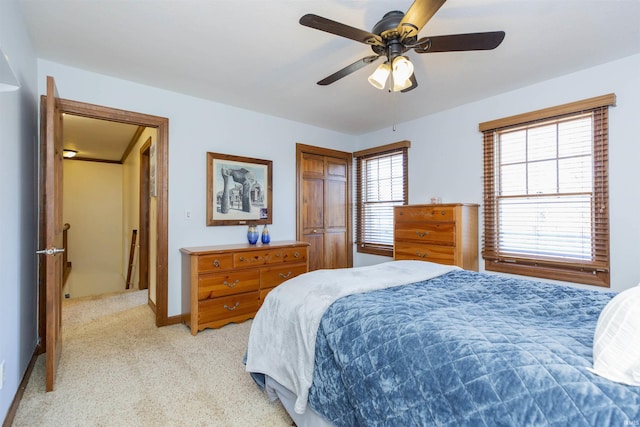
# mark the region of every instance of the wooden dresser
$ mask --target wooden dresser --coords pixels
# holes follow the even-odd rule
[[[190,327],[192,335],[205,328],[217,328],[232,322],[241,322],[253,317],[270,290],[286,280],[308,271],[308,243],[295,241],[281,241],[263,245],[242,244],[181,248],[182,256],[182,303],[183,321]]]
[[[399,260],[414,259],[458,266],[468,270],[478,271],[478,204],[426,204],[424,205],[414,205],[398,206],[394,208],[394,259]]]

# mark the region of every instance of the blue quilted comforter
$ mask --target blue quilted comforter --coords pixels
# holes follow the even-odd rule
[[[619,426],[640,425],[640,387],[625,386],[600,377],[585,370],[592,365],[593,336],[599,313],[614,294],[534,282],[460,270],[416,284],[348,296],[333,303],[322,318],[316,342],[316,366],[309,399],[310,406],[338,426],[424,426],[431,425],[454,426],[533,426],[544,425],[567,426]]]

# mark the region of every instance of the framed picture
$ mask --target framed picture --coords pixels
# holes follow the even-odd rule
[[[272,161],[266,160],[207,152],[207,226],[227,225],[272,224]]]

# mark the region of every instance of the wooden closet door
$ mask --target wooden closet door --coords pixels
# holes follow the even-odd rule
[[[309,242],[309,270],[352,267],[351,212],[350,176],[351,172],[351,153],[297,144],[297,240]]]

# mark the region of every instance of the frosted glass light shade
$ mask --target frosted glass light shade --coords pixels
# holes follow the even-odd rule
[[[371,85],[380,90],[384,89],[387,80],[391,70],[391,66],[387,61],[377,67],[375,71],[369,76],[368,80]]]
[[[397,56],[393,61],[393,75],[394,81],[400,82],[404,82],[410,78],[414,71],[414,67],[412,63],[406,57],[402,56]]]
[[[407,79],[403,81],[399,81],[394,78],[394,82],[393,91],[396,92],[401,91],[408,88],[412,85],[411,79]]]

